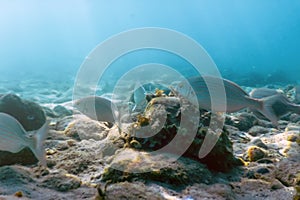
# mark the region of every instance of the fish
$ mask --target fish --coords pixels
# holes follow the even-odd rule
[[[119,114],[116,106],[110,99],[99,96],[90,96],[75,100],[73,102],[73,107],[77,108],[81,113],[85,115],[94,120],[108,122],[113,124],[117,123],[117,125],[120,125],[119,118]]]
[[[144,85],[139,84],[140,86],[136,89],[133,92],[130,98],[129,102],[130,108],[130,112],[140,111],[141,110],[146,107],[147,103],[146,96],[149,92],[146,89]]]
[[[277,94],[267,97],[266,97],[262,99],[266,99],[269,101],[274,114],[279,118],[289,113],[295,113],[300,115],[300,105],[294,103],[289,100],[285,95],[281,94]]]
[[[136,88],[131,95],[129,102],[130,107],[131,106],[130,110],[131,114],[133,112],[140,112],[144,110],[147,106],[148,102],[151,98],[151,96],[155,96],[155,90],[158,89],[163,90],[166,94],[170,92],[170,90],[169,88],[158,83],[151,83],[143,84],[138,83],[137,85],[140,86]]]
[[[29,147],[30,149],[43,166],[46,166],[45,150],[43,144],[48,134],[49,126],[48,126],[50,121],[47,119],[43,126],[34,134],[29,134],[23,127],[19,122],[19,121],[12,116],[6,113],[0,112],[0,150],[4,151],[8,151],[14,153],[21,151],[24,147]]]
[[[262,99],[263,98],[279,94],[282,94],[283,92],[279,90],[267,88],[256,88],[252,90],[249,94],[252,98]]]
[[[267,99],[270,103],[271,107],[269,108],[272,109],[274,114],[275,114],[278,119],[283,116],[284,116],[289,113],[295,113],[300,114],[300,105],[298,105],[290,101],[283,93],[278,90],[265,88],[259,88],[252,90],[249,94],[251,97],[259,99]]]
[[[245,108],[250,108],[258,111],[271,121],[274,126],[278,126],[278,118],[274,112],[271,108],[273,101],[268,99],[258,99],[250,97],[240,86],[233,82],[229,80],[213,76],[199,76],[187,78],[188,84],[186,82],[182,82],[177,86],[173,87],[175,93],[181,94],[188,99],[192,95],[196,95],[199,107],[206,110],[211,110],[211,97],[210,92],[213,92],[218,93],[215,95],[221,95],[219,92],[223,82],[225,93],[225,102],[221,100],[217,99],[214,103],[213,107],[215,112],[226,112],[230,113],[239,111]],[[192,88],[195,94],[191,93]],[[207,84],[209,85],[210,91],[209,90]]]

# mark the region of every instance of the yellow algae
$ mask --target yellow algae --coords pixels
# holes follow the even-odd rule
[[[155,96],[158,97],[162,97],[164,94],[164,90],[161,90],[157,88],[155,90]]]
[[[142,127],[145,126],[149,125],[150,119],[141,115],[138,115],[137,118],[138,125]]]
[[[294,134],[291,134],[287,136],[287,141],[294,142],[298,139],[298,136]]]
[[[247,153],[250,161],[253,162],[254,162],[260,159],[265,157],[266,156],[266,152],[262,149],[260,147],[254,146],[252,146],[248,148]]]
[[[52,155],[58,152],[57,151],[56,149],[47,149],[46,151],[46,155]]]
[[[18,191],[13,195],[20,198],[24,196],[23,195],[22,191]]]
[[[137,149],[141,149],[142,147],[142,145],[140,144],[141,143],[136,140],[134,138],[131,142],[130,140],[130,146]]]

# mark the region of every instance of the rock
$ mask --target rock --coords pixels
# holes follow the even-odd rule
[[[300,132],[300,126],[298,125],[292,124],[294,123],[289,123],[285,129],[285,131],[296,131]]]
[[[268,199],[273,200],[292,199],[293,193],[291,189],[284,187],[280,189],[272,189],[274,186],[274,184],[263,180],[257,179],[242,179],[240,182],[232,183],[233,191],[236,195],[236,199],[247,200],[253,200],[251,199],[263,200]]]
[[[258,124],[259,120],[254,114],[245,112],[241,112],[243,113],[236,114],[238,115],[234,117],[229,120],[226,121],[227,124],[230,125],[237,127],[240,131],[247,131],[253,126]]]
[[[296,160],[288,159],[287,158],[282,160],[278,163],[277,162],[277,167],[276,178],[282,183],[287,186],[295,186],[298,184],[300,184],[300,173],[299,175],[300,169],[299,160]],[[298,182],[297,180],[298,178]]]
[[[300,198],[300,186],[295,186],[296,193],[295,194],[293,198],[293,200],[299,200]]]
[[[109,163],[110,157],[114,155],[116,151],[124,146],[124,142],[122,143],[122,139],[118,140],[119,135],[117,128],[109,130],[109,134],[105,133],[106,131],[105,129],[103,135],[105,137],[100,140],[88,139],[77,139],[77,140],[69,138],[75,138],[71,135],[64,140],[49,140],[45,143],[48,147],[47,164],[49,168],[49,163],[52,163],[51,167],[55,169],[64,169],[67,173],[77,175],[81,174],[84,178],[96,176],[93,174],[100,174],[99,170],[102,166],[104,161]],[[89,126],[84,126],[86,128],[81,130],[88,132]],[[94,124],[96,128],[98,122],[94,121],[93,120]],[[101,135],[101,132],[96,133]],[[59,131],[57,134],[61,134]]]
[[[297,142],[298,139],[299,141],[300,135],[295,133],[292,133],[287,136],[287,141],[293,142]]]
[[[62,192],[66,192],[70,190],[79,188],[81,186],[81,182],[80,179],[79,179],[74,176],[68,176],[64,174],[58,174],[56,175],[50,175],[46,176],[44,180],[40,185],[41,186],[47,188],[53,189]]]
[[[253,126],[253,128],[252,126],[248,132],[251,136],[256,136],[267,133],[269,132],[268,128],[263,127],[259,126]]]
[[[248,148],[247,153],[248,159],[252,162],[256,161],[265,157],[266,157],[267,153],[266,155],[266,151],[257,146],[252,146]]]
[[[93,120],[92,120],[87,117],[80,115],[76,115],[78,116],[74,116],[75,121],[70,122],[64,131],[66,135],[75,139],[80,140],[87,140],[89,139],[100,140],[104,139],[107,135],[109,131],[109,128],[104,125],[100,122]]]
[[[134,148],[137,146],[141,149],[148,151],[155,151],[164,148],[168,145],[168,149],[165,152],[176,154],[182,150],[183,156],[198,160],[206,165],[211,169],[219,171],[228,171],[238,165],[242,165],[239,159],[235,158],[233,154],[232,144],[228,137],[229,134],[225,128],[221,131],[219,138],[210,152],[203,158],[199,159],[199,151],[206,135],[210,129],[203,125],[203,120],[198,125],[197,115],[194,114],[193,106],[188,105],[184,105],[180,108],[178,104],[168,100],[164,101],[160,98],[161,103],[156,102],[153,104],[150,102],[143,116],[138,118],[138,121],[128,131],[132,140],[140,143],[140,145],[136,145],[134,141],[135,146],[130,145]],[[181,122],[181,114],[182,110],[189,113],[188,118]],[[194,138],[190,138],[189,135],[194,130],[196,135]],[[206,118],[204,118],[204,124],[206,124]],[[184,122],[185,128],[181,126]],[[195,126],[195,130],[191,128]]]
[[[120,182],[122,183],[118,183],[108,186],[105,194],[105,198],[106,200],[127,199],[133,199],[146,200],[150,198],[151,199],[157,199],[157,200],[161,199],[165,199],[163,195],[159,191],[158,193],[157,188],[152,187],[141,182],[136,182],[132,183],[128,182]],[[99,200],[101,199],[100,197]]]
[[[137,180],[148,181],[153,181],[171,185],[175,187],[179,187],[187,184],[196,183],[205,183],[207,184],[212,182],[212,175],[210,171],[206,167],[206,166],[198,162],[183,157],[178,159],[179,160],[174,159],[174,155],[168,154],[153,154],[132,149],[126,148],[117,153],[113,158],[109,166],[106,167],[102,175],[102,181],[107,181],[115,183],[120,182]]]
[[[61,118],[67,116],[71,116],[73,113],[73,111],[68,109],[65,107],[61,105],[58,105],[56,106],[52,109],[48,107],[43,106],[43,108],[45,112],[46,116],[48,116],[52,118]]]
[[[44,173],[45,167],[43,170],[37,169],[41,167],[30,168],[16,165],[14,166],[6,166],[0,167],[0,199],[20,199],[17,194],[22,194],[22,199],[88,199],[92,199],[95,193],[95,189],[82,186],[80,179],[72,175],[66,175],[64,171],[60,170],[55,170],[50,173]]]
[[[45,122],[46,118],[43,110],[41,106],[34,102],[22,99],[16,95],[14,94],[5,94],[0,97],[0,112],[3,112],[11,115],[14,117],[21,123],[25,130],[30,131],[39,129]]]
[[[290,121],[294,123],[300,122],[300,115],[298,114],[292,113],[290,116],[289,122]]]
[[[233,200],[238,199],[233,191],[231,186],[226,184],[217,183],[215,184],[210,185],[200,184],[195,184],[191,186],[185,187],[187,188],[183,191],[184,197],[179,199],[191,200],[195,199],[196,200],[208,199]]]
[[[54,107],[53,110],[58,117],[60,117],[69,116],[73,114],[74,113],[70,110],[69,110],[63,106],[59,105],[58,105]]]
[[[55,129],[55,130],[60,131],[64,131],[68,126],[74,119],[74,117],[72,116],[68,116],[64,117],[60,119],[56,122]]]
[[[5,151],[0,151],[0,166],[18,164],[25,165],[29,165],[37,163],[38,161],[37,159],[29,148],[24,148],[24,149],[17,153],[13,153]]]
[[[14,166],[2,166],[4,167],[0,167],[0,181],[1,185],[5,185],[7,187],[12,187],[17,186],[31,182],[33,182],[33,180],[29,171],[23,168]]]
[[[252,145],[257,146],[266,150],[268,149],[268,147],[261,139],[257,138],[256,138],[252,140],[251,143]]]
[[[279,180],[275,179],[272,183],[271,188],[272,190],[276,190],[281,189],[285,187]]]
[[[51,108],[43,106],[44,107],[42,107],[44,111],[46,116],[49,117],[54,118],[58,117],[56,114]]]

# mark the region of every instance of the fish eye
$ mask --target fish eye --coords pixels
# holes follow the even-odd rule
[[[27,136],[28,138],[32,138],[34,135],[31,133],[30,132]]]
[[[34,120],[36,118],[32,115],[28,115],[27,118],[29,120]]]

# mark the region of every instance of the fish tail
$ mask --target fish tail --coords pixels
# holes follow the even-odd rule
[[[43,145],[44,141],[46,138],[48,134],[49,130],[49,126],[50,120],[47,120],[43,126],[38,130],[34,137],[35,137],[35,144],[33,148],[31,148],[34,154],[43,166],[46,166],[45,150]]]
[[[278,126],[278,117],[274,111],[274,109],[272,107],[276,100],[275,98],[263,98],[265,99],[258,100],[260,104],[260,108],[256,110],[258,110],[261,113],[267,118],[271,121],[274,126]]]

